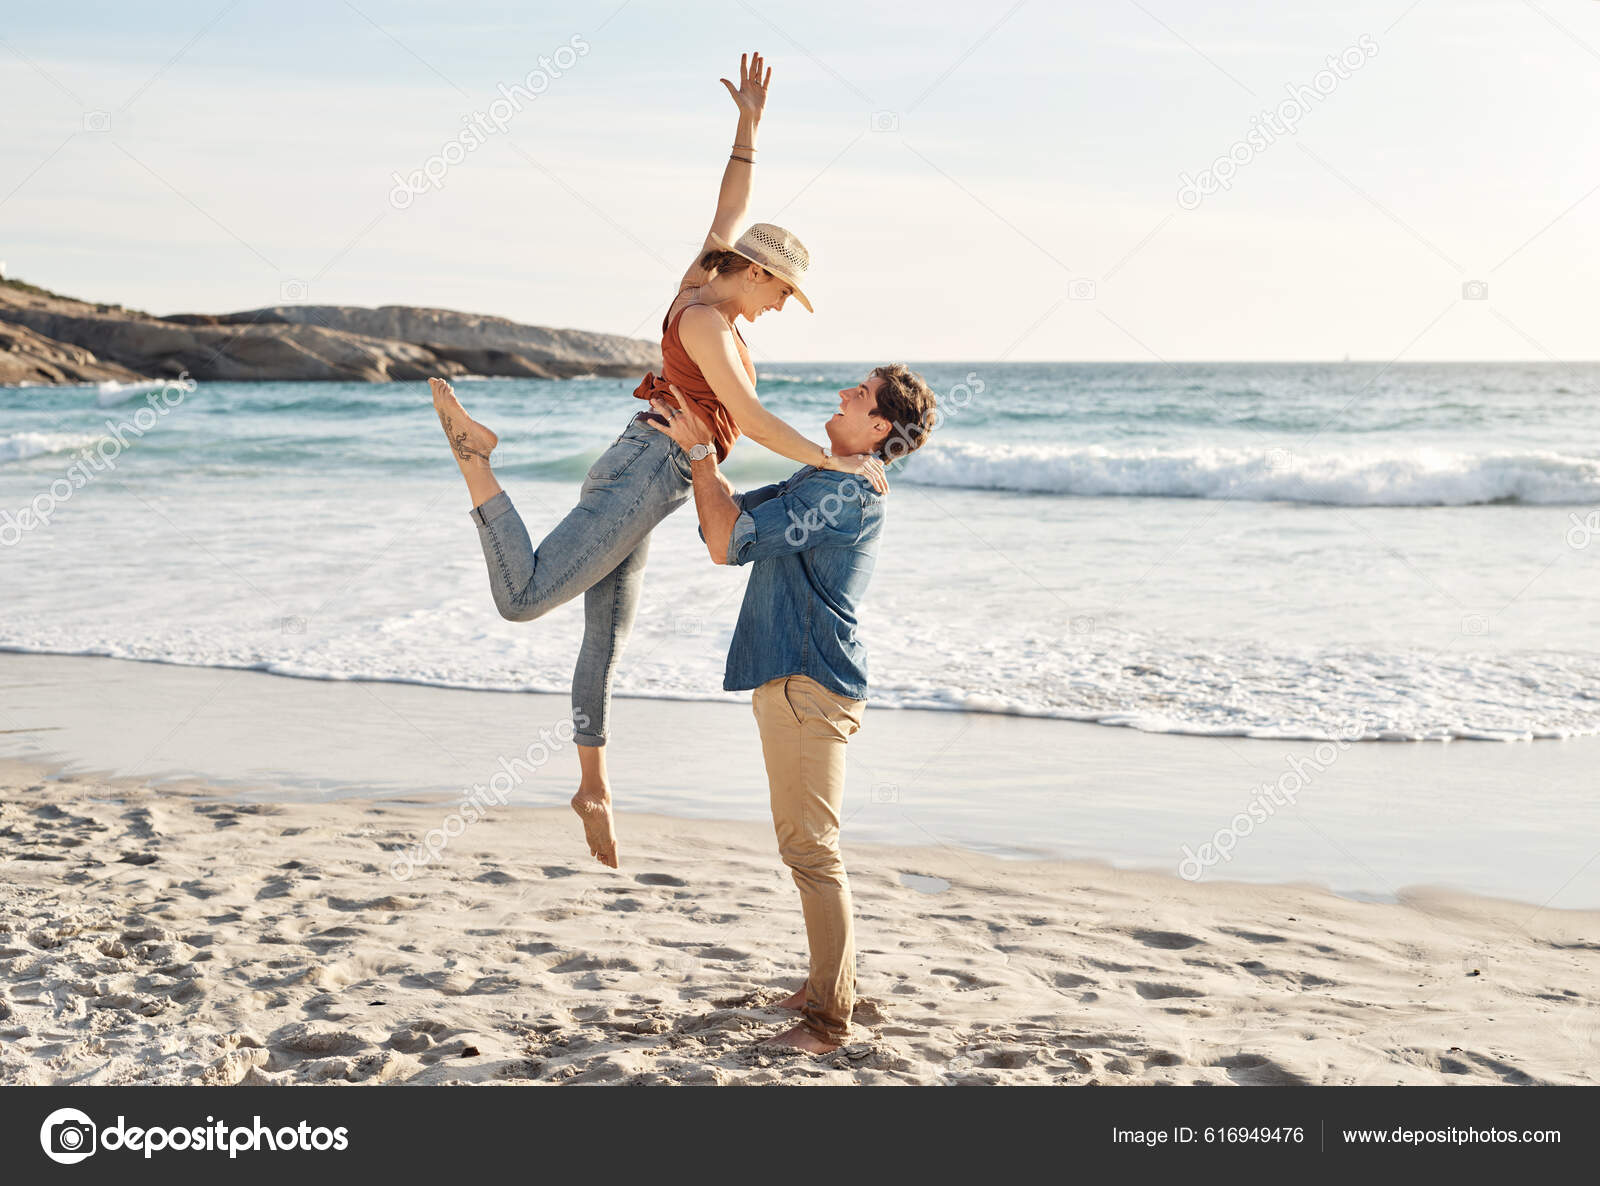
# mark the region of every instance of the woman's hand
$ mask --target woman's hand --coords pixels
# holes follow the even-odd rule
[[[650,421],[653,427],[667,435],[686,451],[694,445],[703,444],[715,445],[715,438],[712,430],[700,416],[694,405],[687,400],[675,385],[668,385],[673,397],[671,402],[658,397],[650,400],[651,407],[666,423]]]
[[[830,464],[825,467],[836,471],[857,474],[865,476],[877,492],[883,494],[889,489],[883,462],[873,454],[833,455]]]
[[[758,52],[741,56],[740,81],[737,90],[729,79],[720,79],[740,108],[741,118],[746,117],[758,122],[764,109],[771,72],[769,67],[763,72],[764,58]]]

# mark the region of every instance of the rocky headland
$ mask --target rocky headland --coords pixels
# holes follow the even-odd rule
[[[594,332],[523,325],[500,317],[410,306],[370,308],[293,304],[234,313],[154,315],[116,305],[84,302],[10,279],[0,281],[0,384],[48,384],[165,379],[185,373],[198,381],[327,380],[381,382],[467,375],[556,379],[588,374],[631,378],[660,367],[659,346],[654,342]]]

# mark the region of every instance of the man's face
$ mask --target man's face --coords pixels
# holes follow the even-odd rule
[[[864,379],[858,385],[839,391],[840,410],[827,420],[826,429],[834,452],[839,455],[869,453],[881,444],[890,427],[889,421],[876,415],[877,396],[884,383],[883,378],[874,376]]]

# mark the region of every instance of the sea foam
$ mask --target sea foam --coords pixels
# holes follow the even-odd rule
[[[935,441],[908,461],[903,480],[914,484],[1088,497],[1146,497],[1282,501],[1345,506],[1461,506],[1504,503],[1583,505],[1600,501],[1600,460],[1545,451],[1477,453],[1431,448],[1307,452],[1265,446],[1257,449],[1211,446],[1184,448],[1085,446],[1001,445]]]
[[[0,437],[0,464],[27,460],[36,457],[70,452],[93,445],[100,439],[99,435],[76,433],[42,432],[14,432]]]

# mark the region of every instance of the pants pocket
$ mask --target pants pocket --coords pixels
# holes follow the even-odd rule
[[[803,687],[795,685],[797,677],[792,676],[783,678],[778,691],[796,726],[803,724],[807,705]]]
[[[865,702],[841,697],[810,677],[802,676],[789,676],[783,682],[784,698],[798,723],[808,715],[825,721],[842,736],[849,737],[859,730]]]
[[[671,448],[671,454],[673,465],[685,485],[692,486],[693,479],[692,472],[692,465],[685,451],[674,442]]]
[[[615,481],[623,477],[645,452],[651,442],[648,438],[641,436],[631,428],[624,431],[590,468],[587,475],[588,480],[606,482]]]

